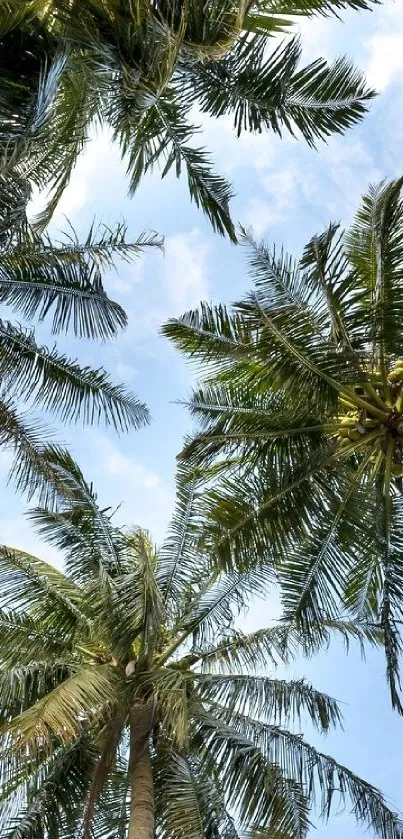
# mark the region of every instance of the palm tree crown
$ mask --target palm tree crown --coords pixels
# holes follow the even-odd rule
[[[308,243],[299,262],[245,237],[255,289],[231,310],[206,306],[166,325],[164,331],[186,355],[200,359],[206,375],[189,406],[200,427],[183,452],[193,470],[203,468],[213,487],[203,498],[209,509],[211,531],[218,542],[223,566],[246,565],[262,552],[272,559],[282,585],[285,614],[307,632],[322,618],[339,615],[342,609],[382,625],[393,705],[403,711],[398,693],[399,681],[398,659],[401,649],[398,627],[403,615],[402,561],[403,391],[403,272],[403,226],[402,179],[372,187],[363,199],[350,232],[342,233],[335,224]]]
[[[268,0],[133,0],[129,3],[116,0],[31,0],[25,3],[3,2],[0,35],[1,100],[0,143],[7,151],[10,141],[29,148],[30,157],[35,160],[34,176],[40,181],[51,176],[54,190],[47,213],[48,218],[67,182],[78,155],[87,142],[91,127],[98,123],[109,125],[127,163],[131,192],[135,190],[143,174],[161,162],[163,177],[169,171],[186,172],[191,198],[207,213],[215,229],[236,238],[228,207],[232,192],[226,180],[214,172],[209,156],[197,144],[198,126],[192,121],[195,108],[215,117],[231,114],[236,132],[272,130],[281,135],[283,130],[300,133],[311,145],[335,132],[342,133],[362,118],[372,94],[355,68],[343,58],[330,65],[320,59],[301,69],[299,65],[301,48],[298,39],[287,40],[268,53],[269,39],[290,24],[292,14],[329,14],[348,7],[366,9],[372,4],[366,0],[285,0],[278,4]]]
[[[102,284],[102,271],[113,266],[117,257],[130,260],[147,245],[161,245],[156,235],[143,235],[134,243],[127,242],[125,227],[121,224],[113,230],[90,230],[85,242],[79,243],[71,229],[62,242],[55,243],[45,234],[39,234],[27,221],[26,208],[31,193],[23,162],[12,166],[9,159],[0,168],[0,301],[6,313],[8,307],[28,321],[50,322],[53,334],[72,333],[81,338],[110,339],[126,326],[127,318],[121,306],[109,298]],[[56,414],[63,421],[104,422],[123,430],[145,424],[149,418],[147,408],[121,385],[114,384],[102,368],[94,369],[62,354],[54,346],[51,350],[37,343],[33,330],[11,322],[3,316],[0,320],[0,445],[10,446],[14,452],[13,473],[19,487],[30,492],[54,489],[56,477],[51,466],[51,458],[47,458],[49,435],[41,422],[19,412],[25,402],[27,408],[38,407]]]
[[[122,532],[114,527],[108,510],[99,508],[92,488],[66,453],[58,461],[70,483],[69,499],[55,511],[37,507],[30,516],[46,539],[64,552],[65,574],[33,556],[2,545],[0,553],[1,814],[3,839],[102,837],[186,839],[240,839],[241,835],[297,839],[306,835],[315,791],[320,793],[323,814],[328,814],[334,801],[349,803],[358,821],[372,827],[383,839],[402,839],[403,823],[388,809],[380,793],[330,757],[318,752],[288,726],[303,714],[323,732],[341,720],[337,703],[302,681],[287,682],[262,675],[267,662],[285,658],[299,642],[299,634],[291,625],[268,628],[246,635],[234,627],[234,617],[253,594],[267,590],[268,571],[215,573],[208,557],[195,550],[199,521],[194,512],[192,487],[180,487],[177,510],[167,539],[158,554],[143,531]],[[353,633],[376,641],[376,634],[351,627]]]

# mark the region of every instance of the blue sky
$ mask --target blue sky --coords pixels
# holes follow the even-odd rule
[[[53,227],[62,227],[65,214],[83,235],[94,217],[109,224],[124,217],[133,238],[146,227],[166,235],[165,255],[149,251],[133,265],[124,265],[108,277],[107,288],[129,312],[129,329],[114,342],[102,346],[62,339],[60,346],[86,363],[105,365],[115,378],[126,382],[150,407],[154,421],[149,428],[122,438],[108,430],[62,429],[58,435],[67,442],[88,477],[94,481],[103,504],[120,504],[118,520],[148,527],[157,541],[162,538],[172,507],[175,456],[188,425],[186,411],[174,402],[187,397],[194,374],[157,333],[162,322],[205,299],[232,301],[249,287],[243,252],[213,234],[200,212],[189,202],[186,183],[167,178],[162,184],[156,174],[147,178],[131,201],[126,196],[124,169],[106,134],[95,137],[79,164],[55,218]],[[233,203],[233,216],[270,240],[297,254],[308,237],[324,228],[330,220],[350,221],[360,197],[369,182],[403,173],[403,2],[387,2],[372,13],[343,15],[344,22],[318,19],[300,24],[306,59],[347,54],[367,72],[367,78],[381,93],[363,124],[343,138],[334,138],[316,152],[288,137],[281,141],[272,135],[234,137],[229,120],[202,120],[205,142],[213,152],[217,167],[232,180],[237,196]],[[370,652],[364,665],[355,650],[347,657],[337,645],[311,662],[295,662],[289,676],[306,675],[315,685],[342,700],[346,728],[322,741],[319,746],[383,789],[389,800],[403,810],[403,721],[392,714],[384,682],[382,657]],[[41,546],[23,518],[24,505],[9,488],[2,490],[0,515],[1,541],[38,553],[52,562],[56,559],[50,548]],[[346,814],[319,825],[312,834],[320,839],[353,839],[364,834]],[[245,619],[246,626],[265,625],[273,616],[273,600],[258,603]],[[0,467],[6,475],[8,455],[0,455]]]

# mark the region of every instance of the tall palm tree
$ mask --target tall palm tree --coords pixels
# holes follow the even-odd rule
[[[52,172],[54,192],[48,210],[49,216],[67,182],[78,155],[87,142],[92,126],[98,123],[109,125],[126,161],[131,192],[135,191],[142,176],[159,163],[164,177],[169,171],[186,172],[191,197],[207,214],[216,230],[236,238],[228,207],[232,192],[226,180],[214,172],[209,155],[194,142],[200,132],[194,121],[195,108],[214,117],[231,114],[236,132],[271,130],[281,135],[283,130],[302,135],[311,146],[333,133],[342,133],[361,119],[373,94],[366,86],[360,73],[344,58],[331,65],[320,59],[300,69],[300,44],[298,38],[272,41],[272,36],[284,31],[292,22],[292,15],[333,14],[344,8],[367,9],[372,0],[282,0],[173,0],[41,0],[26,0],[22,3],[3,0],[0,25],[0,140],[9,148],[9,140],[28,145],[35,164],[35,177],[43,180],[43,169]]]
[[[85,837],[142,839],[186,837],[192,839],[253,837],[297,839],[306,835],[315,792],[320,795],[322,813],[327,816],[333,804],[349,803],[359,823],[370,826],[382,839],[401,839],[403,824],[388,808],[378,791],[331,758],[319,752],[288,725],[301,723],[301,714],[323,732],[340,721],[338,703],[303,681],[286,682],[263,674],[268,662],[284,658],[300,640],[294,627],[274,626],[244,635],[235,620],[252,595],[266,591],[270,577],[264,567],[251,573],[216,573],[208,556],[197,552],[194,538],[201,524],[193,510],[192,487],[182,487],[169,536],[158,553],[142,530],[119,531],[112,523],[109,509],[100,509],[93,491],[67,453],[56,460],[70,480],[70,499],[54,511],[37,507],[30,516],[45,538],[65,554],[65,574],[33,556],[5,546],[0,546],[0,701],[1,713],[0,800],[3,839],[63,839]],[[340,623],[341,632],[376,641],[376,632]]]
[[[402,178],[372,187],[363,199],[351,230],[343,233],[335,224],[309,242],[298,261],[243,236],[250,253],[250,270],[254,283],[253,291],[231,309],[206,306],[166,325],[164,331],[184,353],[201,362],[204,378],[190,400],[190,408],[199,425],[183,452],[189,469],[198,471],[214,483],[203,499],[209,510],[211,532],[218,544],[223,567],[243,567],[264,553],[270,556],[282,583],[285,615],[306,632],[323,616],[334,616],[345,610],[381,623],[393,706],[403,713],[399,690],[399,656],[403,648],[399,628],[403,615],[403,484],[403,227]]]
[[[9,160],[0,170],[0,302],[3,308],[0,323],[0,445],[11,447],[14,452],[13,472],[19,489],[31,491],[54,491],[56,477],[47,458],[49,435],[42,421],[32,417],[32,407],[50,411],[63,421],[104,422],[123,430],[147,423],[148,415],[146,407],[122,386],[113,383],[102,368],[94,369],[62,354],[54,347],[49,349],[37,343],[33,330],[7,320],[7,306],[26,321],[49,322],[53,334],[72,333],[81,338],[109,339],[126,326],[127,318],[121,306],[109,298],[102,284],[102,271],[113,266],[117,257],[130,260],[146,246],[161,244],[155,235],[143,235],[134,243],[127,242],[125,227],[121,223],[113,230],[91,229],[85,241],[80,243],[71,229],[60,243],[53,243],[47,234],[39,235],[28,223],[26,212],[30,189],[24,169],[19,163],[12,167]],[[19,411],[26,403],[26,416]]]

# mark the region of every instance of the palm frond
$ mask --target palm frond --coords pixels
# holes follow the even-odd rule
[[[0,601],[2,608],[13,610],[22,609],[32,613],[36,609],[43,609],[45,614],[50,618],[56,607],[59,622],[64,621],[64,632],[69,624],[71,628],[82,623],[84,627],[90,625],[88,619],[80,609],[80,602],[81,596],[78,587],[59,570],[34,556],[20,550],[10,548],[3,545],[0,548],[0,565],[1,587]]]
[[[32,320],[35,316],[40,321],[52,317],[52,332],[56,334],[72,330],[78,337],[95,338],[110,338],[127,325],[127,317],[121,306],[109,299],[103,287],[101,273],[95,264],[90,265],[69,253],[59,252],[49,244],[46,249],[38,247],[34,241],[31,250],[14,249],[11,253],[0,254],[0,301],[9,304],[15,312],[21,313],[27,319]]]
[[[204,585],[200,589],[193,592],[192,602],[180,619],[181,625],[185,628],[185,632],[193,632],[194,642],[204,642],[206,639],[216,637],[217,631],[224,631],[225,627],[232,624],[233,609],[239,610],[247,604],[253,596],[261,595],[266,592],[271,581],[269,569],[264,565],[242,573],[234,572],[220,575],[216,574]]]
[[[158,805],[162,825],[165,836],[179,834],[184,835],[190,839],[204,839],[213,808],[215,808],[217,796],[201,773],[197,771],[197,762],[176,753],[166,755],[159,784],[161,799]],[[213,792],[213,797],[208,800],[206,795]],[[214,823],[220,820],[219,813],[217,813]],[[157,773],[156,783],[159,780]]]
[[[363,293],[363,297],[360,308],[354,315],[361,318],[361,331],[366,327],[369,332],[368,337],[372,344],[373,363],[379,367],[384,374],[388,369],[388,359],[403,352],[399,326],[400,317],[403,310],[403,297],[401,283],[401,266],[403,258],[403,206],[401,198],[402,178],[371,186],[368,192],[363,198],[361,206],[357,212],[353,226],[346,236],[346,249],[349,260],[358,273]]]
[[[362,467],[355,472],[344,476],[333,499],[320,510],[319,505],[312,529],[293,551],[292,547],[279,575],[283,593],[283,601],[286,619],[294,621],[309,635],[310,626],[316,627],[324,615],[335,618],[339,615],[342,607],[346,582],[353,572],[357,555],[366,548],[366,540],[370,551],[371,532],[366,534],[363,526],[364,518],[371,523],[370,485],[362,482]]]
[[[356,277],[351,277],[351,270],[345,250],[343,233],[339,233],[339,225],[331,224],[325,232],[312,238],[305,247],[299,265],[304,271],[304,284],[309,300],[315,300],[313,304],[319,316],[325,315],[327,321],[326,328],[331,344],[345,348],[357,364],[342,305],[347,291],[356,284]],[[351,295],[348,303],[351,307]]]
[[[244,474],[241,483],[235,475],[218,481],[217,486],[205,492],[203,510],[206,518],[205,539],[214,554],[215,560],[222,568],[242,570],[262,563],[274,573],[285,552],[289,550],[293,539],[301,541],[310,525],[311,517],[315,510],[319,485],[325,498],[332,492],[330,477],[332,473],[332,451],[326,443],[304,461],[289,466],[280,474],[274,466],[265,462],[261,465],[259,474],[256,470]]]
[[[54,502],[56,497],[66,493],[67,488],[62,476],[54,463],[55,454],[60,455],[61,449],[54,443],[50,443],[51,435],[48,429],[30,413],[29,417],[19,414],[13,401],[9,398],[6,400],[0,400],[0,443],[7,449],[12,450],[13,458],[9,477],[15,484],[17,490],[27,494],[29,501],[34,497],[38,498],[40,502],[49,506]]]
[[[332,66],[320,59],[302,69],[298,68],[301,52],[300,40],[296,38],[279,45],[267,58],[267,36],[261,33],[251,37],[246,34],[238,40],[232,51],[220,61],[194,65],[184,65],[181,75],[185,76],[187,101],[198,102],[202,109],[216,118],[225,114],[233,115],[235,129],[238,135],[244,130],[260,133],[264,130],[271,130],[281,135],[285,128],[293,135],[298,130],[308,144],[314,146],[318,140],[325,139],[332,133],[342,133],[362,118],[374,93],[366,86],[361,74],[344,58],[338,59]]]
[[[325,754],[318,752],[299,735],[278,727],[270,726],[233,712],[230,725],[226,723],[226,713],[224,708],[222,718],[208,716],[200,721],[208,739],[208,752],[218,764],[220,773],[224,777],[231,791],[230,801],[236,806],[244,799],[248,800],[247,791],[254,788],[261,790],[259,779],[266,763],[277,766],[289,777],[308,791],[308,800],[311,804],[317,798],[323,818],[327,818],[334,806],[349,806],[358,822],[373,829],[384,839],[401,839],[403,824],[397,815],[389,809],[379,791]],[[222,751],[224,741],[228,747]],[[256,807],[262,804],[257,800]]]
[[[84,422],[93,422],[102,420],[116,428],[126,430],[130,427],[138,427],[148,421],[148,412],[146,407],[120,385],[112,384],[104,370],[80,366],[78,362],[58,353],[56,349],[49,350],[37,344],[33,334],[4,321],[0,325],[0,371],[7,383],[11,393],[18,392],[26,401],[31,400],[58,414],[63,422],[71,420],[80,420]]]
[[[90,781],[97,752],[86,733],[71,745],[57,748],[51,757],[47,756],[40,765],[32,767],[32,772],[25,771],[22,776],[20,785],[16,789],[13,802],[0,808],[4,835],[9,839],[32,839],[33,836],[42,839],[49,834],[66,839],[71,839],[73,829],[81,810]]]
[[[288,682],[267,677],[238,675],[232,672],[231,675],[203,674],[195,675],[195,682],[203,704],[211,707],[214,714],[215,703],[225,708],[230,720],[233,711],[273,724],[284,725],[300,720],[302,714],[307,714],[310,721],[322,732],[340,724],[342,718],[338,703],[331,697],[317,691],[303,680]]]
[[[12,656],[13,650],[9,656],[2,657],[2,664],[10,668],[0,673],[0,714],[3,722],[9,718],[21,713],[40,699],[71,674],[71,662],[66,659],[49,661],[45,660],[32,661],[28,664],[20,666],[9,666],[8,661]]]
[[[135,191],[143,175],[154,167],[156,163],[163,161],[163,177],[174,167],[177,177],[181,175],[182,167],[186,170],[190,196],[197,206],[202,208],[210,220],[214,229],[222,235],[228,235],[232,241],[236,241],[234,226],[229,213],[229,202],[232,196],[232,192],[226,180],[214,172],[208,154],[201,148],[196,148],[190,141],[198,129],[186,121],[186,112],[175,98],[172,91],[164,90],[164,96],[158,98],[141,116],[134,108],[134,113],[128,117],[128,125],[120,130],[122,152],[127,158],[131,192]]]
[[[116,700],[119,682],[115,669],[104,665],[94,665],[87,667],[81,667],[28,709],[15,717],[7,724],[2,726],[2,734],[8,736],[11,751],[22,755],[27,747],[34,752],[46,745],[51,746],[54,736],[65,746],[71,743],[82,733],[85,721],[91,720],[101,709],[111,707]]]
[[[225,636],[218,642],[192,653],[191,664],[200,666],[203,672],[217,672],[232,673],[234,667],[248,672],[266,667],[269,662],[276,666],[280,663],[287,664],[296,656],[302,654],[312,656],[318,649],[329,646],[333,637],[339,637],[344,643],[347,652],[352,641],[357,641],[364,656],[366,644],[378,646],[382,643],[382,629],[372,623],[345,618],[341,620],[332,620],[323,616],[319,624],[310,624],[310,633],[302,632],[295,623],[282,619],[271,626],[246,634],[238,631]]]
[[[309,413],[305,405],[291,411],[287,406],[287,401],[269,390],[262,392],[252,384],[252,363],[249,378],[207,383],[191,394],[190,401],[185,403],[201,431],[186,440],[180,456],[189,469],[201,469],[201,478],[205,477],[202,470],[211,464],[215,475],[238,470],[239,450],[241,446],[244,459],[250,463],[264,461],[275,463],[280,471],[287,464],[306,457],[324,443],[324,433],[328,429],[315,414]]]
[[[156,573],[156,579],[163,598],[165,608],[168,610],[171,620],[175,621],[186,586],[194,580],[196,565],[201,563],[200,553],[197,549],[196,538],[200,528],[200,522],[195,502],[196,486],[195,482],[184,479],[179,474],[177,482],[176,504],[167,538],[164,541],[159,552]]]
[[[122,568],[125,540],[112,523],[110,509],[100,509],[93,486],[86,481],[83,474],[68,452],[54,451],[53,466],[58,473],[65,491],[65,497],[59,497],[56,509],[50,509],[44,506],[31,509],[28,514],[29,518],[44,539],[64,553],[67,575],[78,584],[85,584],[106,574],[112,574]],[[51,461],[51,451],[47,460]]]
[[[72,654],[73,640],[61,631],[58,635],[54,627],[49,627],[40,622],[34,615],[16,610],[1,608],[0,613],[0,640],[2,651],[1,659],[3,667],[22,667],[29,666],[31,662],[39,661],[45,655],[50,660],[58,660],[62,656]]]
[[[199,310],[188,312],[179,319],[170,319],[162,328],[162,333],[173,341],[182,352],[188,354],[190,358],[200,360],[203,364],[216,365],[216,368],[210,366],[210,370],[224,371],[232,367],[236,359],[256,359],[256,354],[246,326],[236,314],[229,313],[226,307],[222,305],[215,307],[210,306],[206,303],[202,303]]]

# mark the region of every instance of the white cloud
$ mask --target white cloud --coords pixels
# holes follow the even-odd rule
[[[110,170],[111,166],[118,165],[119,156],[111,141],[110,131],[104,130],[93,135],[85,151],[80,155],[69,184],[64,192],[53,217],[52,228],[65,228],[65,216],[71,220],[91,199],[92,189],[92,182],[99,177],[99,172]],[[34,190],[32,199],[28,206],[28,215],[31,217],[42,211],[46,207],[47,191]]]
[[[214,165],[219,172],[230,177],[235,170],[242,168],[252,168],[259,171],[265,168],[272,162],[275,150],[276,138],[270,135],[252,134],[244,130],[238,138],[235,133],[233,116],[225,115],[218,118],[213,118],[197,111],[195,115],[195,122],[201,125],[203,132],[203,145],[212,152]]]
[[[275,211],[270,207],[269,203],[259,198],[253,197],[248,202],[242,220],[243,225],[248,228],[251,227],[254,234],[259,237],[269,228],[276,216]]]
[[[279,171],[278,170],[278,162],[276,167],[271,170],[266,170],[266,174],[260,179],[260,183],[269,198],[252,197],[248,202],[242,217],[242,223],[251,227],[254,233],[259,236],[266,232],[271,226],[283,222],[292,208],[297,202],[298,193],[301,189],[301,182],[298,168],[295,163]]]
[[[125,382],[132,382],[138,375],[138,370],[132,365],[125,362],[118,360],[115,367],[116,376],[121,380]]]
[[[292,35],[298,33],[301,37],[303,61],[306,63],[321,57],[329,60],[331,57],[331,34],[336,22],[319,16],[312,18],[300,16],[294,16],[295,27],[292,31]]]
[[[138,525],[149,530],[157,541],[161,541],[165,535],[167,524],[170,518],[174,501],[173,491],[165,485],[160,476],[143,465],[137,457],[121,449],[104,434],[91,431],[92,448],[94,455],[94,464],[96,472],[93,476],[101,505],[108,504],[114,509],[119,505],[116,520],[120,525]]]
[[[22,514],[18,516],[9,517],[0,520],[1,543],[8,546],[31,554],[60,569],[63,567],[63,558],[61,553],[41,539],[37,538],[27,519],[25,519]]]
[[[267,176],[262,179],[262,183],[266,191],[272,198],[276,205],[275,210],[276,220],[280,220],[283,217],[285,209],[288,208],[293,199],[298,182],[297,171],[297,167],[295,163],[292,167],[288,167],[279,171],[270,172]]]
[[[209,294],[209,289],[207,265],[207,259],[210,249],[199,230],[195,229],[190,232],[167,237],[165,244],[165,259],[163,277],[163,283],[166,296],[169,315],[180,314],[186,309],[199,304],[200,300],[205,299]]]
[[[120,451],[116,445],[104,435],[99,435],[97,446],[102,459],[102,470],[104,474],[115,477],[118,477],[120,481],[130,484],[131,488],[145,490],[153,490],[161,485],[161,481],[159,477],[151,471],[147,469],[141,464],[137,463],[132,457],[127,455]]]
[[[367,41],[367,45],[370,55],[367,66],[366,73],[367,80],[369,85],[380,91],[384,90],[395,78],[398,73],[403,70],[403,31],[399,33],[380,34],[372,37]]]

